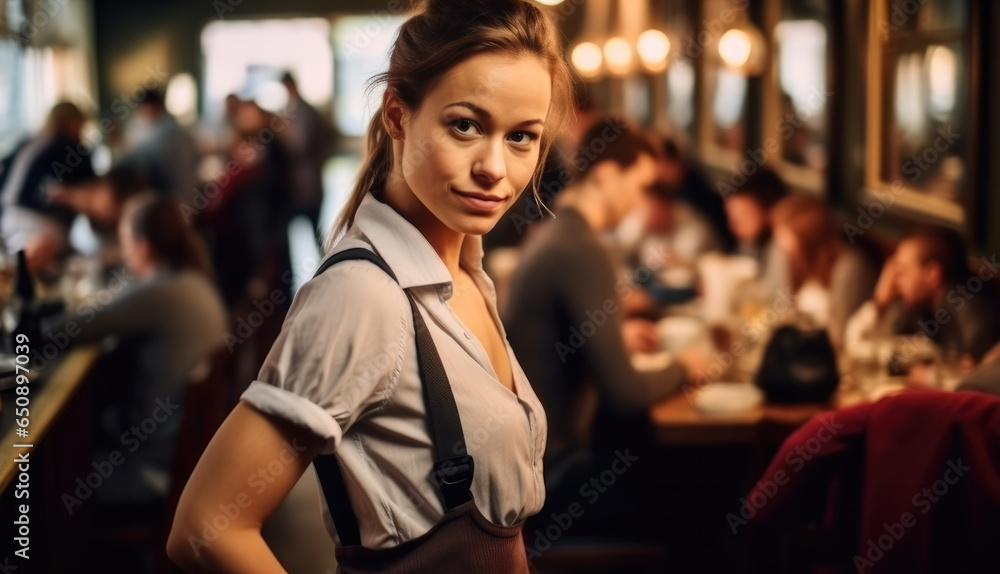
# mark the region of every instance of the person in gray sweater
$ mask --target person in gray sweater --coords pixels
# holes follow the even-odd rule
[[[127,204],[119,226],[119,239],[126,268],[120,282],[92,295],[78,312],[46,320],[41,327],[50,340],[64,340],[73,345],[117,339],[115,346],[103,356],[91,378],[91,397],[96,461],[106,460],[116,450],[125,460],[97,491],[96,498],[106,504],[159,506],[167,494],[186,388],[194,370],[210,359],[212,353],[222,346],[228,322],[227,313],[213,283],[207,258],[199,239],[183,219],[175,201],[137,196]]]
[[[549,426],[545,463],[548,508],[558,509],[563,494],[575,495],[580,479],[595,464],[604,464],[604,446],[622,442],[612,436],[630,436],[626,444],[636,447],[642,438],[631,423],[645,419],[648,407],[680,389],[689,376],[708,363],[694,352],[654,372],[636,371],[630,360],[626,338],[636,336],[627,326],[622,297],[634,286],[616,277],[619,267],[609,247],[602,240],[602,234],[617,225],[640,201],[643,191],[655,181],[655,150],[639,132],[614,119],[598,123],[585,134],[577,161],[581,174],[557,198],[554,220],[541,223],[524,245],[521,261],[511,277],[509,300],[503,319],[513,351],[545,408]]]

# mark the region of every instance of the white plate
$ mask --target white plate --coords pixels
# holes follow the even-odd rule
[[[749,383],[726,383],[716,382],[707,385],[699,390],[694,400],[695,407],[700,411],[711,414],[734,414],[749,411],[761,405],[763,401],[763,395],[757,387]]]

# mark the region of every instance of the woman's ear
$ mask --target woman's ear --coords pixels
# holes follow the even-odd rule
[[[382,110],[382,120],[387,132],[392,139],[402,141],[404,139],[404,131],[403,127],[407,116],[405,107],[396,95],[393,90],[387,89],[384,94]]]

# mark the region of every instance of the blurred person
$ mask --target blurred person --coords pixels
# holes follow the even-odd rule
[[[137,170],[142,173],[149,185],[158,195],[184,201],[190,198],[197,185],[197,170],[200,159],[195,140],[175,119],[166,109],[163,95],[156,91],[148,91],[144,99],[139,103],[134,115],[126,126],[125,135],[125,151],[115,165]]]
[[[787,264],[782,252],[774,242],[773,237],[770,212],[773,206],[789,194],[788,189],[783,180],[772,170],[762,166],[756,173],[748,177],[743,185],[731,191],[726,197],[724,205],[729,229],[735,241],[731,254],[752,257],[758,264],[758,279],[762,289],[769,292],[786,286],[789,282]]]
[[[118,283],[106,287],[114,296],[107,306],[84,304],[76,314],[47,319],[42,326],[50,340],[76,345],[91,343],[114,337],[119,340],[114,349],[102,357],[91,376],[91,397],[95,460],[105,460],[117,449],[125,459],[94,493],[102,508],[100,515],[107,526],[136,525],[157,529],[162,527],[187,386],[194,372],[222,345],[228,316],[211,279],[211,270],[200,239],[184,222],[178,204],[172,200],[141,195],[128,202],[118,228],[126,270]],[[135,432],[151,416],[158,422],[154,433]]]
[[[571,78],[557,28],[536,5],[522,0],[430,0],[402,24],[391,50],[387,71],[372,82],[386,87],[368,130],[369,153],[351,195],[328,239],[329,267],[302,286],[259,373],[205,451],[183,493],[168,544],[169,555],[188,571],[279,572],[283,569],[260,536],[261,526],[313,462],[323,487],[327,520],[340,571],[527,573],[529,568],[521,533],[524,519],[540,509],[544,495],[541,460],[546,431],[544,412],[510,348],[495,308],[495,289],[482,267],[482,237],[530,185],[536,195],[544,158],[565,114]],[[246,495],[248,504],[205,548],[190,545],[222,505]],[[246,489],[247,475],[281,459],[284,468],[261,490]],[[349,248],[361,248],[375,260],[335,262],[334,256]],[[462,472],[450,478],[433,470],[443,466]],[[447,409],[448,417],[427,410],[427,403]]]
[[[194,212],[198,224],[205,233],[223,297],[230,309],[246,295],[246,289],[265,258],[272,254],[280,259],[279,268],[288,269],[287,228],[290,204],[287,200],[287,156],[282,146],[275,139],[262,136],[281,126],[280,119],[252,101],[238,101],[232,119],[236,137],[232,144],[229,164],[232,168],[203,189],[213,191],[204,209]],[[278,286],[290,297],[290,285],[285,282]]]
[[[673,192],[676,198],[689,206],[708,223],[720,242],[723,250],[728,251],[734,247],[734,235],[727,223],[727,211],[724,207],[723,197],[709,185],[704,176],[683,156],[677,143],[671,137],[661,141],[662,153],[658,166],[657,181]]]
[[[123,209],[129,199],[148,189],[141,173],[128,167],[115,166],[105,175],[74,186],[52,186],[49,191],[49,197],[53,204],[63,205],[87,217],[92,230],[100,242],[99,257],[104,268],[111,268],[124,263],[121,257],[118,231]]]
[[[677,196],[677,190],[661,182],[656,182],[646,190],[639,208],[633,211],[615,230],[616,239],[623,252],[628,267],[634,273],[641,269],[649,271],[649,280],[644,286],[660,303],[680,302],[694,296],[694,289],[697,277],[696,263],[699,257],[709,252],[724,251],[723,242],[703,215]]]
[[[616,283],[618,263],[602,237],[641,202],[644,191],[655,182],[657,149],[639,130],[613,117],[595,123],[584,135],[578,158],[586,158],[578,178],[568,185],[556,201],[554,219],[539,226],[538,232],[528,239],[520,262],[511,279],[509,304],[505,316],[510,342],[543,403],[550,424],[545,461],[547,493],[546,508],[565,510],[566,496],[573,497],[582,477],[596,469],[591,465],[604,464],[612,445],[630,444],[640,451],[650,435],[642,423],[650,406],[678,390],[696,372],[707,367],[707,359],[694,351],[653,372],[636,371],[630,360],[629,349],[647,350],[656,339],[655,325],[648,321],[625,321],[621,297],[630,287],[622,282]],[[588,529],[598,527],[603,512],[588,508]],[[614,145],[591,147],[588,142],[600,141],[614,131]],[[585,527],[574,523],[574,529],[582,533]],[[542,511],[539,519],[547,519],[549,513]],[[615,505],[610,503],[601,507],[606,511]]]
[[[998,315],[996,290],[990,281],[996,274],[995,268],[984,263],[979,274],[971,274],[968,262],[968,254],[964,238],[958,232],[938,227],[926,227],[907,235],[899,244],[880,275],[873,301],[877,309],[877,317],[872,333],[883,336],[924,334],[929,337],[943,350],[974,364],[979,363],[988,350],[1000,339],[1000,319]]]
[[[60,102],[53,107],[40,134],[20,145],[4,162],[7,167],[0,174],[0,234],[8,251],[14,252],[25,248],[36,234],[44,235],[31,243],[47,245],[46,252],[52,251],[53,255],[63,252],[67,246],[69,228],[75,216],[72,210],[49,202],[48,189],[54,184],[72,185],[91,180],[95,177],[89,154],[81,145],[85,116],[77,106],[68,102]]]
[[[877,277],[877,270],[864,251],[847,244],[842,240],[831,209],[820,200],[802,195],[791,195],[778,202],[773,208],[771,214],[774,241],[788,262],[789,288],[796,301],[796,306],[800,312],[810,317],[820,326],[825,326],[835,349],[842,348],[848,319],[866,301],[872,296]]]
[[[291,218],[302,214],[309,219],[319,243],[322,243],[319,220],[324,194],[322,174],[324,163],[330,155],[332,146],[333,130],[319,112],[301,97],[295,80],[291,73],[286,72],[280,79],[288,94],[288,103],[283,114],[290,119],[288,125],[279,135],[288,152],[291,189]]]

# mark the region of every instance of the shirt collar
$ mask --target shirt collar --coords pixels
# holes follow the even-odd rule
[[[379,200],[369,190],[360,203],[354,222],[393,271],[402,288],[433,285],[441,286],[445,299],[450,298],[453,292],[452,278],[447,268],[436,252],[419,230],[389,205]],[[484,253],[481,235],[466,234],[460,254],[460,262],[470,273],[477,274],[482,272],[482,260]]]

